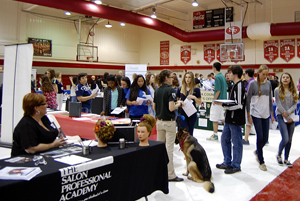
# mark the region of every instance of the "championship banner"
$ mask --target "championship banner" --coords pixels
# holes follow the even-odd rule
[[[234,22],[226,22],[225,27],[225,42],[226,40],[237,39],[241,39],[242,37],[242,23],[241,21],[238,21]]]
[[[169,41],[160,41],[160,65],[169,65]]]
[[[208,45],[204,45],[204,60],[208,63],[210,64],[215,58],[215,44],[206,44]]]
[[[191,59],[191,46],[181,46],[180,50],[181,54],[181,61],[185,64],[187,64]]]
[[[278,49],[279,45],[278,40],[271,40],[269,41],[264,41],[264,58],[267,60],[271,63],[278,58]]]
[[[204,27],[205,25],[205,11],[199,11],[197,12],[193,12],[193,29],[199,29]]]
[[[297,55],[300,59],[300,39],[297,39]]]
[[[293,57],[294,59],[295,53],[295,39],[287,39],[285,40],[280,40],[280,57],[286,61],[289,62]]]

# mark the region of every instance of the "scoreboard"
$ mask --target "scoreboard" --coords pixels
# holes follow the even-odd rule
[[[224,20],[225,12],[225,8],[220,8],[218,9],[210,10],[193,12],[193,29],[197,29],[215,27],[224,26],[225,24],[225,18]],[[226,10],[226,22],[232,22],[233,20],[233,7],[227,7]]]

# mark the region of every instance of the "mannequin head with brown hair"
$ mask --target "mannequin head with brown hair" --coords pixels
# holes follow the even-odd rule
[[[99,119],[96,123],[94,127],[94,129],[95,135],[98,140],[98,147],[106,147],[109,140],[112,139],[113,136],[115,131],[116,131],[115,127],[113,125],[110,120],[105,120]]]
[[[148,114],[144,114],[142,118],[140,119],[140,123],[138,125],[137,129],[138,133],[138,137],[140,141],[139,146],[149,146],[148,139],[148,138],[151,134],[151,132],[156,123],[156,120],[154,116]]]

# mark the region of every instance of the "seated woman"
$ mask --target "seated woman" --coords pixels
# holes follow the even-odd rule
[[[150,137],[151,133],[152,130],[156,123],[156,120],[154,116],[152,115],[146,114],[145,113],[141,119],[140,118],[140,122],[137,127],[138,137],[140,141],[139,146],[149,146],[148,137]]]
[[[65,144],[65,140],[62,138],[55,139],[58,135],[58,131],[50,126],[51,124],[49,120],[46,115],[47,111],[47,107],[46,98],[42,94],[34,93],[30,93],[25,95],[23,99],[23,105],[24,115],[17,125],[14,130],[13,137],[13,142],[11,154],[12,157],[25,154],[33,154],[41,152],[57,147],[61,146]]]
[[[112,139],[113,136],[116,129],[113,125],[110,120],[103,120],[99,119],[96,123],[94,127],[94,129],[95,135],[98,140],[98,144],[97,147],[107,147],[107,144],[110,139]]]

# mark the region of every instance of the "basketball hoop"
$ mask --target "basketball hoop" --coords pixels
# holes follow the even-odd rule
[[[93,58],[95,57],[87,57],[87,59],[89,62],[93,62]]]

